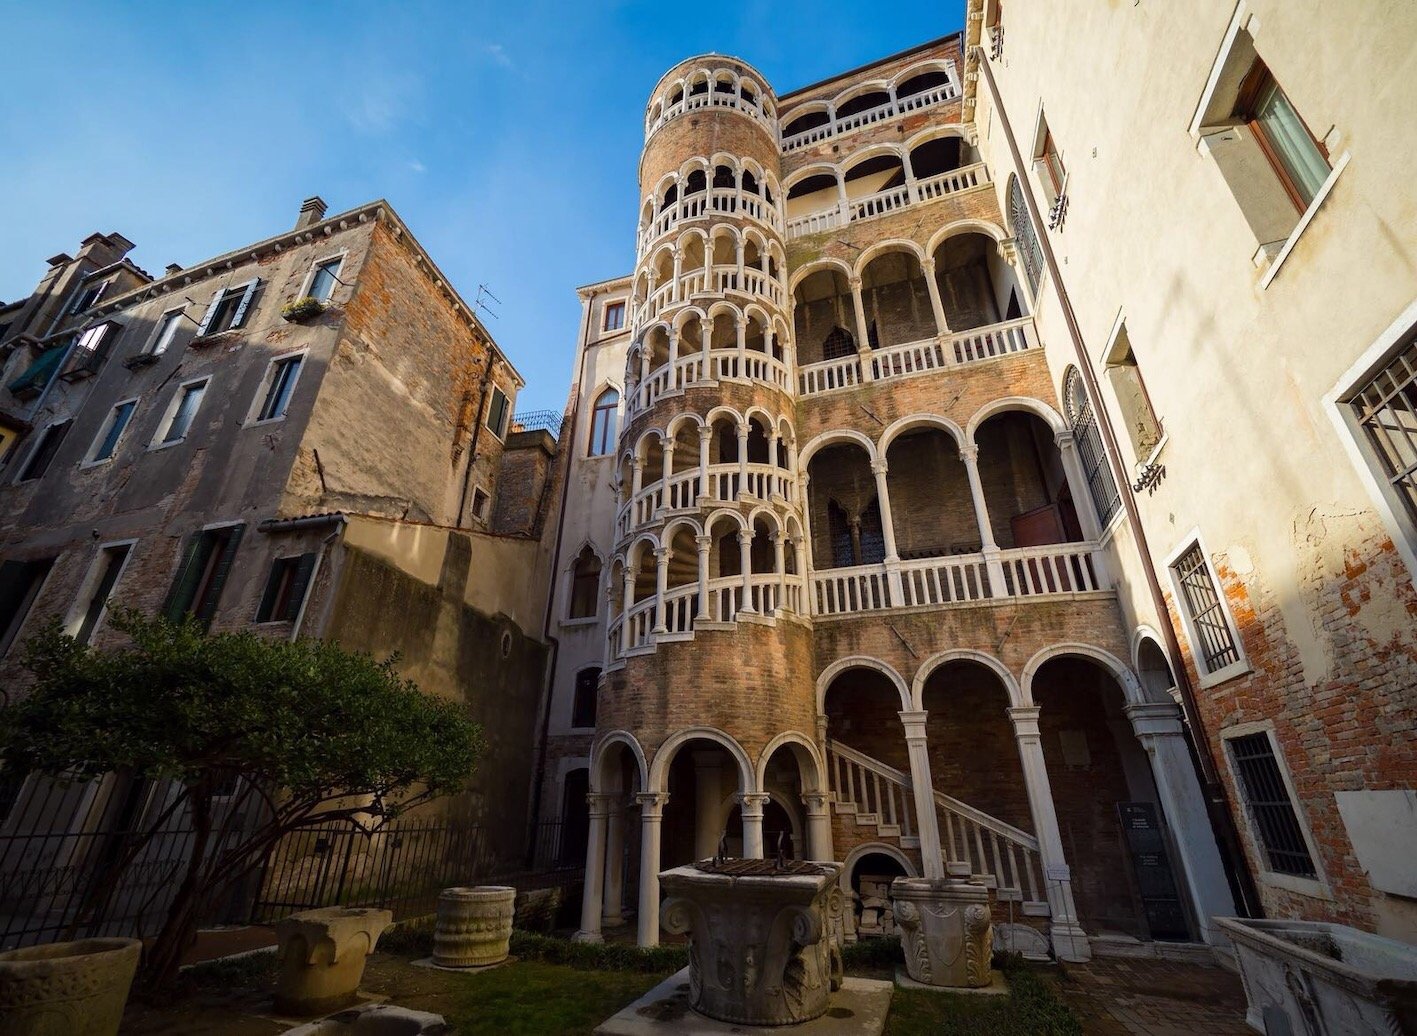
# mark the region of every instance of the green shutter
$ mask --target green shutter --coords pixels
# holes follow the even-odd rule
[[[227,533],[226,542],[221,554],[217,560],[211,581],[195,613],[197,619],[203,624],[204,628],[209,627],[215,612],[219,599],[244,530],[244,524],[228,527],[223,531]]]
[[[273,562],[258,610],[255,619],[257,623],[271,621],[277,617],[272,614],[277,596],[284,567],[284,559],[277,559]]]
[[[207,551],[203,550],[203,535],[200,531],[189,535],[183,559],[162,607],[162,615],[170,621],[177,622],[187,613],[205,562]]]
[[[316,552],[309,552],[300,556],[296,565],[287,604],[287,614],[283,617],[293,621],[297,616],[307,593],[317,557]]]

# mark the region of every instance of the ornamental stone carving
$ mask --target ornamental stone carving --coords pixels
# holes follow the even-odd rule
[[[832,863],[796,864],[795,873],[733,875],[707,872],[691,865],[660,873],[660,882],[668,897],[661,914],[661,924],[670,933],[690,935],[690,1004],[698,1012],[721,1021],[753,1025],[783,1025],[809,1021],[826,1013],[829,992],[841,986],[841,952],[832,915],[832,892],[841,897],[835,884],[841,865]],[[761,861],[734,861],[745,865]]]
[[[439,896],[434,941],[433,962],[442,967],[481,967],[499,963],[507,959],[513,922],[516,888],[509,886],[477,886],[445,889]]]
[[[330,907],[297,913],[277,923],[279,973],[275,993],[277,1010],[298,1015],[322,1014],[348,1006],[355,998],[368,955],[372,952],[382,931],[393,921],[390,910],[348,907]]]
[[[988,892],[983,884],[956,877],[942,879],[898,878],[892,883],[891,892],[895,922],[902,932],[902,943],[908,974],[915,981],[930,985],[977,988],[991,983],[992,934]]]
[[[138,964],[142,944],[137,939],[107,938],[39,945],[0,953],[0,1035],[15,1036],[114,1036],[118,1031],[128,993]]]

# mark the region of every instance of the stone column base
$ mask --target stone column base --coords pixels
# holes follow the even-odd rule
[[[1084,963],[1092,959],[1090,941],[1086,933],[1079,925],[1056,922],[1050,925],[1049,934],[1054,954],[1058,960],[1071,963]]]

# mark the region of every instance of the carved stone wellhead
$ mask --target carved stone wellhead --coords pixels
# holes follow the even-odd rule
[[[662,926],[671,933],[690,935],[690,1004],[695,1010],[717,1020],[752,1025],[781,1025],[809,1021],[826,1013],[829,993],[841,987],[841,892],[836,881],[842,866],[834,863],[794,864],[788,872],[776,871],[768,861],[733,861],[761,865],[761,873],[716,873],[694,865],[661,872],[660,882],[668,897],[661,914]]]
[[[895,920],[902,932],[902,945],[909,977],[927,985],[978,988],[991,984],[992,928],[987,888],[983,884],[955,877],[946,879],[898,878],[892,883],[891,892]]]

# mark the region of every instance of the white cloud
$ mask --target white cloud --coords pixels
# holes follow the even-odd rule
[[[416,173],[422,173],[426,172],[426,167],[422,162],[417,159],[413,159],[407,162],[408,169]]]
[[[485,54],[495,63],[504,68],[511,69],[515,67],[515,62],[506,52],[502,44],[497,43],[485,44],[483,48]]]

